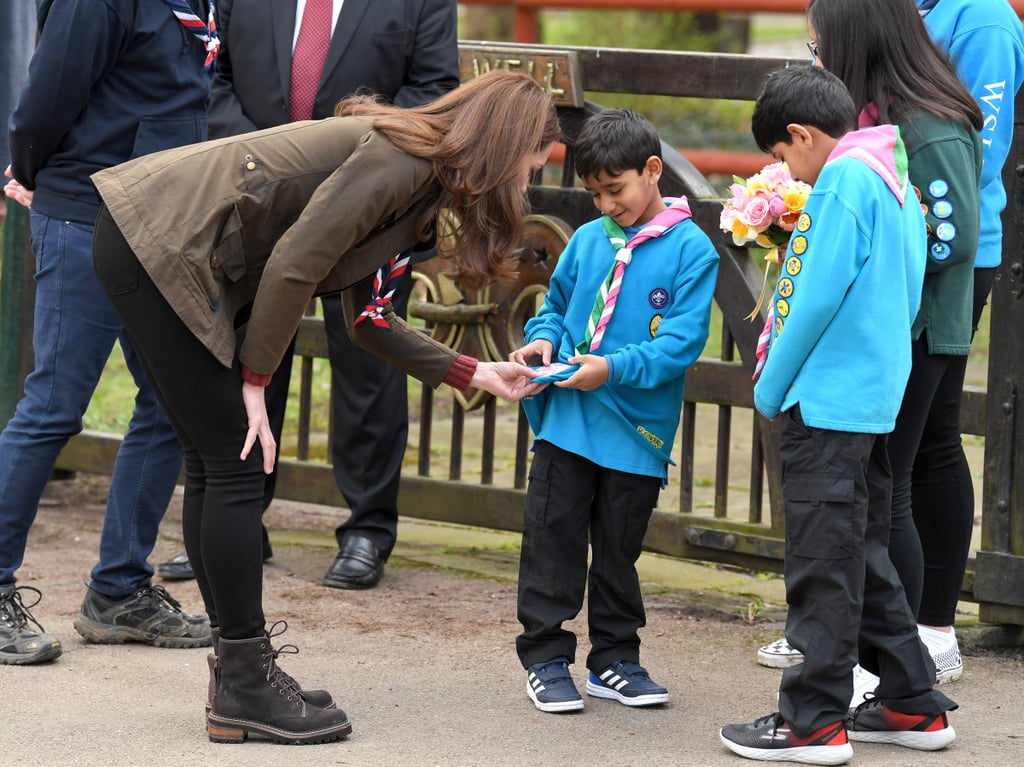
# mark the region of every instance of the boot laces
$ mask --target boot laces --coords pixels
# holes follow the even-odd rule
[[[301,698],[301,688],[298,682],[277,665],[277,658],[283,654],[299,654],[299,648],[293,644],[284,644],[276,648],[271,644],[268,651],[261,656],[267,661],[267,682],[275,682],[289,694]],[[287,621],[280,620],[273,623],[266,633],[269,641],[287,631]]]
[[[0,620],[10,623],[14,628],[19,629],[24,627],[29,623],[34,625],[41,633],[45,631],[42,626],[32,615],[29,608],[36,606],[41,600],[42,596],[41,591],[33,587],[27,586],[19,586],[8,594],[0,595]],[[32,592],[36,598],[29,604],[25,604],[22,592]]]

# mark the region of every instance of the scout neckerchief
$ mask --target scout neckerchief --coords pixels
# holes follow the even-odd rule
[[[756,362],[752,380],[756,381],[758,379],[766,361],[774,322],[774,300],[769,305],[766,320],[761,332],[758,337],[755,350]]]
[[[372,286],[372,296],[370,302],[365,306],[364,310],[356,319],[354,324],[358,324],[363,321],[368,319],[374,324],[386,329],[390,328],[382,315],[382,310],[384,306],[392,297],[407,269],[411,256],[407,253],[395,256],[388,263],[377,270]]]
[[[193,11],[187,0],[165,0],[175,17],[179,20],[181,24],[203,43],[207,54],[204,64],[204,69],[210,69],[214,62],[219,48],[219,41],[214,14],[213,3],[209,0],[204,0],[208,11],[208,21],[203,21]]]
[[[606,327],[612,315],[620,289],[624,272],[632,257],[632,251],[642,243],[658,237],[678,223],[692,217],[685,197],[677,198],[665,198],[665,202],[669,207],[659,213],[627,242],[624,231],[610,216],[604,214],[601,220],[610,242],[616,252],[614,262],[597,295],[588,323],[584,340],[575,346],[578,354],[592,353],[600,346]]]

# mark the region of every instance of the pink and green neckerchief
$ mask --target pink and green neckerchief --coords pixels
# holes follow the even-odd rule
[[[614,311],[626,266],[631,262],[633,250],[646,241],[657,238],[677,224],[690,218],[692,214],[685,197],[675,198],[664,198],[667,207],[646,224],[627,242],[623,229],[608,215],[602,215],[601,220],[610,242],[616,252],[614,262],[597,295],[588,323],[584,340],[576,345],[577,354],[593,353],[600,345],[606,328]]]

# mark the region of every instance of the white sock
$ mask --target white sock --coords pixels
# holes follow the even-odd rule
[[[944,650],[952,647],[957,644],[955,629],[953,629],[949,632],[944,632],[922,625],[918,624],[918,628],[919,636],[929,649],[933,656]]]

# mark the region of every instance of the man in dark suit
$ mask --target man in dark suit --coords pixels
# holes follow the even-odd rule
[[[221,41],[209,119],[211,139],[284,124],[295,119],[330,117],[338,100],[357,93],[374,93],[404,108],[430,102],[459,84],[456,1],[450,0],[299,0],[219,0],[218,25]],[[338,295],[322,298],[332,376],[333,398],[331,456],[336,481],[351,510],[351,517],[335,530],[340,551],[322,580],[325,585],[343,588],[370,588],[378,583],[397,536],[397,496],[408,431],[406,375],[355,346],[348,338]],[[330,6],[331,35],[310,115],[295,111],[292,65],[305,15],[315,13],[320,2]],[[267,389],[268,409],[273,427],[280,435],[291,368],[290,352]],[[191,565],[184,553],[159,566],[164,578],[192,578]],[[405,317],[412,281],[407,278],[392,298],[396,310]],[[266,505],[273,497],[274,477],[267,482]],[[264,559],[273,554],[264,529]]]

